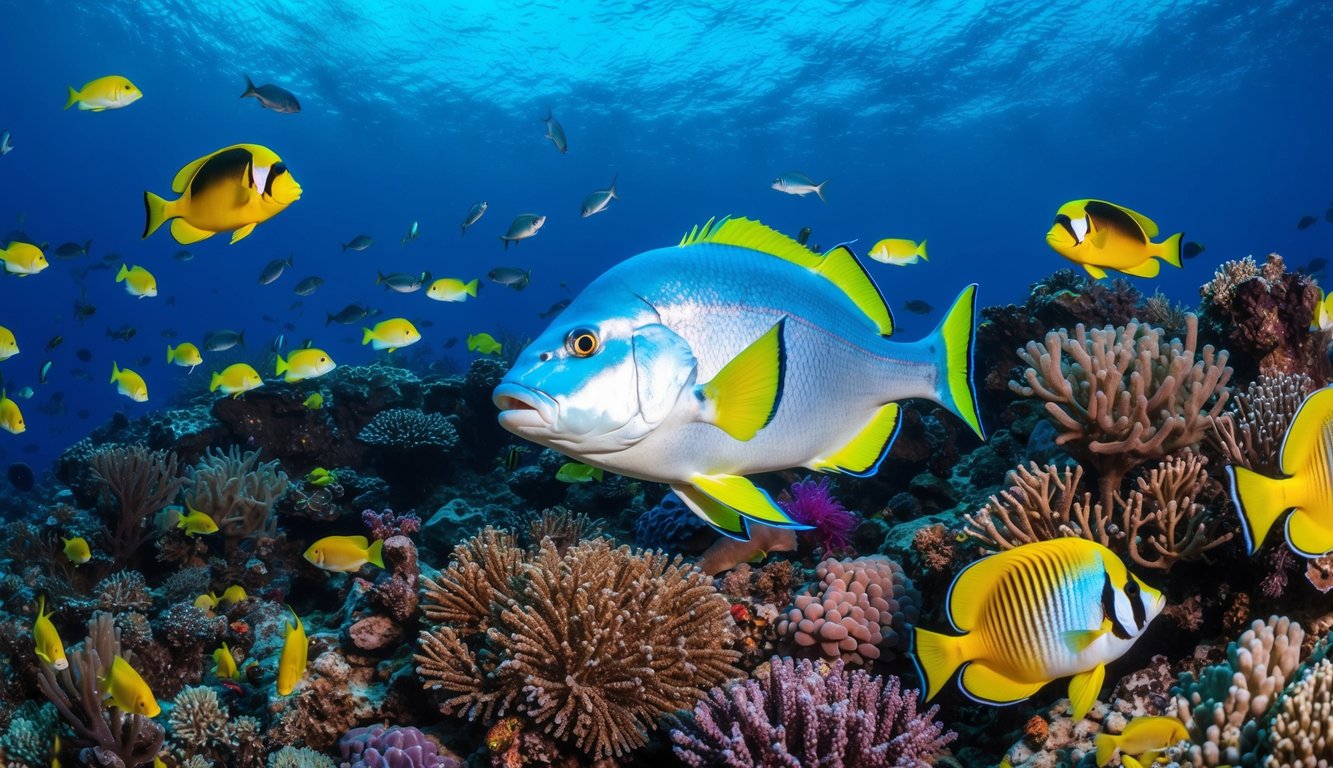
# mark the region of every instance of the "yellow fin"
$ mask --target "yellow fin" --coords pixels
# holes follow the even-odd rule
[[[991,555],[971,563],[960,572],[953,582],[946,597],[946,616],[957,631],[962,632],[970,631],[976,627],[989,597],[995,586],[1012,568],[1011,557]]]
[[[232,245],[243,239],[251,234],[257,225],[257,223],[251,223],[233,231],[230,242]]]
[[[704,243],[729,245],[755,250],[775,256],[810,269],[817,268],[822,258],[787,236],[757,221],[741,218],[724,217],[719,220],[711,219],[701,227],[696,227],[681,240],[679,248]]]
[[[886,336],[893,334],[894,323],[891,313],[880,292],[870,276],[848,247],[839,245],[826,253],[814,271],[827,279],[843,291],[864,314],[874,322],[881,335]]]
[[[879,408],[871,419],[852,440],[828,457],[817,459],[807,466],[814,471],[833,471],[858,476],[873,475],[888,452],[899,425],[900,407],[897,403],[890,403]]]
[[[748,526],[744,518],[735,510],[714,500],[691,486],[674,485],[671,490],[697,515],[712,527],[727,537],[744,541],[749,541]]]
[[[915,627],[910,654],[926,690],[925,701],[930,701],[944,686],[951,678],[958,667],[966,661],[965,654],[964,637],[954,637]]]
[[[66,105],[64,107],[65,111],[69,109],[73,106],[78,103],[81,97],[80,92],[71,86],[67,86],[68,90],[68,96]]]
[[[965,288],[959,295],[940,324],[929,339],[940,352],[938,363],[942,385],[937,395],[937,401],[965,422],[980,439],[987,440],[980,418],[974,384],[975,308],[977,284],[973,283]]]
[[[230,147],[208,154],[188,164],[181,169],[174,178],[172,184],[172,190],[178,194],[183,194],[194,176],[207,160],[211,159],[215,155],[232,147]]]
[[[1106,204],[1112,205],[1127,214],[1136,221],[1143,230],[1145,235],[1150,238],[1158,236],[1159,232],[1158,225],[1152,220],[1144,215],[1126,207],[1110,203]]]
[[[1105,626],[1095,630],[1073,630],[1062,633],[1061,638],[1069,649],[1076,654],[1081,653],[1098,639],[1106,634],[1108,630]]]
[[[1296,508],[1287,519],[1285,529],[1286,540],[1292,550],[1306,558],[1319,558],[1333,551],[1333,529],[1322,517],[1328,513],[1326,509],[1319,510],[1319,515],[1313,514],[1303,508]]]
[[[782,394],[786,355],[783,337],[785,317],[724,366],[711,381],[696,387],[695,395],[700,401],[704,420],[717,426],[736,440],[748,441],[769,424],[776,413]]]
[[[144,198],[146,213],[146,220],[145,229],[142,238],[146,239],[165,222],[173,216],[169,211],[170,202],[150,192],[144,191]]]
[[[1176,233],[1168,238],[1159,245],[1159,250],[1158,255],[1162,260],[1171,265],[1177,267],[1182,267],[1181,252],[1183,233]]]
[[[1101,768],[1107,764],[1112,758],[1119,747],[1117,737],[1106,733],[1099,733],[1095,736],[1094,741],[1096,752],[1096,765]]]
[[[776,505],[768,494],[743,476],[722,474],[714,475],[694,474],[689,479],[694,487],[715,501],[735,510],[743,516],[776,527],[805,528],[788,517],[784,511]]]
[[[1326,456],[1333,452],[1333,437],[1325,427],[1333,417],[1333,387],[1318,390],[1303,401],[1293,418],[1282,444],[1280,454],[1280,471],[1287,475],[1300,475],[1321,450]]]
[[[1138,277],[1149,278],[1156,277],[1160,271],[1160,263],[1155,259],[1149,258],[1139,264],[1131,267],[1121,268],[1119,271]]]
[[[960,680],[960,685],[964,692],[972,698],[984,703],[1000,705],[1022,701],[1032,696],[1043,686],[1045,682],[1027,683],[1016,681],[980,662],[971,662],[964,668]]]
[[[189,224],[183,218],[177,218],[172,220],[170,230],[173,237],[178,243],[186,245],[201,241],[212,237],[215,233],[199,229]]]
[[[922,260],[929,261],[926,248],[927,242],[924,238],[917,247],[916,253]]]
[[[1105,270],[1095,265],[1085,263],[1082,265],[1087,272],[1095,279],[1104,279],[1107,275]]]
[[[1069,694],[1071,702],[1072,716],[1074,720],[1081,720],[1091,709],[1097,698],[1105,679],[1105,664],[1099,664],[1093,669],[1079,674],[1073,677],[1069,686]]]
[[[367,548],[367,558],[368,562],[382,569],[385,567],[382,557],[383,540],[376,540]]]

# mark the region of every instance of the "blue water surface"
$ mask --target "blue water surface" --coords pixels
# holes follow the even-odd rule
[[[0,462],[25,460],[39,467],[119,410],[133,417],[170,406],[218,367],[213,357],[192,374],[165,364],[166,330],[198,344],[211,328],[246,330],[246,349],[224,359],[262,363],[269,340],[289,321],[288,346],[310,339],[345,366],[376,360],[357,327],[325,326],[326,315],[355,300],[421,323],[425,341],[410,351],[421,364],[466,365],[464,343],[445,351],[444,342],[480,331],[521,339],[541,331],[540,313],[622,258],[676,241],[693,225],[720,214],[746,215],[791,233],[809,225],[818,244],[855,240],[861,254],[880,237],[928,238],[931,260],[905,269],[869,263],[909,339],[928,331],[963,284],[979,281],[983,305],[1021,301],[1031,282],[1069,264],[1045,246],[1044,234],[1061,202],[1095,196],[1131,206],[1208,247],[1201,257],[1137,285],[1192,304],[1220,261],[1276,251],[1297,265],[1332,256],[1333,224],[1323,218],[1333,201],[1333,5],[1315,2],[1037,2],[393,3],[371,2],[0,2],[1,130],[11,130],[15,151],[0,159],[0,232],[19,227],[43,242],[94,241],[90,257],[53,263],[37,277],[0,279],[0,323],[17,333],[23,353],[0,364],[8,388],[34,387],[24,435],[0,434]],[[280,154],[305,190],[301,200],[233,247],[224,235],[191,247],[195,260],[181,264],[166,229],[142,241],[144,189],[169,196],[172,177],[188,161],[233,143],[262,143]],[[479,278],[502,264],[532,269],[532,285],[522,293],[490,284],[474,302],[444,304],[376,287],[375,272],[430,270],[437,277]],[[126,109],[101,113],[62,111],[67,87],[112,73],[128,76],[146,96]],[[115,269],[79,273],[114,253],[157,274],[161,296],[137,301],[113,282]],[[296,115],[276,114],[242,98],[244,75],[293,90],[304,108]],[[770,190],[771,178],[791,170],[828,180],[828,203]],[[119,396],[108,382],[113,360],[145,375],[152,398],[142,405]],[[524,211],[549,216],[539,236],[504,250],[498,236]],[[580,201],[616,176],[621,197],[603,214],[580,219]],[[255,278],[268,260],[290,256],[296,267],[271,286]],[[309,274],[325,277],[324,288],[294,309],[293,284]],[[542,136],[549,109],[570,137],[566,156]],[[486,217],[462,238],[458,224],[478,199],[491,203]],[[71,310],[83,290],[98,313],[80,325]],[[377,239],[367,252],[342,252],[338,246],[360,233]],[[109,339],[105,331],[128,324],[139,330],[129,343]],[[915,316],[901,308],[911,298],[931,303],[935,313]],[[399,244],[413,221],[420,221],[420,240]],[[53,360],[49,384],[37,384],[38,368]],[[57,333],[65,342],[47,356],[42,347]],[[1307,214],[1320,221],[1304,231],[1295,226]]]

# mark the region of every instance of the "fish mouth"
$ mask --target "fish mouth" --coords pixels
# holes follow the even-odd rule
[[[545,430],[554,426],[558,412],[558,406],[552,398],[538,391],[522,385],[502,382],[493,392],[493,402],[500,411],[499,420],[501,425],[512,432]]]

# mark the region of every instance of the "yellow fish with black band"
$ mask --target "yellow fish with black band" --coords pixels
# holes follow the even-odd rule
[[[965,694],[982,703],[1005,705],[1025,700],[1054,679],[1072,676],[1069,692],[1073,717],[1078,721],[1090,710],[1102,687],[1107,664],[1125,654],[1165,605],[1163,595],[1131,574],[1119,556],[1100,544],[1078,538],[1065,538],[1028,544],[977,560],[955,578],[946,598],[946,615],[959,637],[916,628],[912,653],[927,689],[926,701],[936,696],[961,666],[960,686]]]
[[[147,217],[143,238],[147,238],[165,222],[171,220],[170,232],[178,243],[191,244],[211,237],[220,232],[230,231],[233,244],[249,235],[259,223],[267,221],[300,198],[302,190],[278,155],[268,148],[254,144],[239,144],[222,149],[191,162],[177,173],[171,189],[182,197],[171,202],[145,190],[144,197]]]
[[[1095,279],[1105,278],[1109,269],[1144,278],[1156,277],[1160,271],[1159,259],[1175,267],[1181,267],[1182,234],[1178,233],[1157,244],[1151,241],[1160,233],[1157,224],[1143,214],[1113,203],[1092,199],[1082,199],[1069,202],[1060,207],[1046,238],[1050,247],[1062,256],[1082,266]]]

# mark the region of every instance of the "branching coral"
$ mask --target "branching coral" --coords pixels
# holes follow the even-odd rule
[[[133,653],[121,647],[119,633],[115,628],[110,614],[98,613],[89,624],[89,635],[81,648],[67,653],[69,667],[58,672],[49,664],[43,663],[39,670],[38,684],[43,693],[55,706],[73,733],[66,741],[72,747],[80,750],[82,764],[112,768],[132,768],[151,762],[162,746],[164,733],[161,727],[144,715],[124,712],[117,707],[104,708],[103,702],[107,695],[100,684],[117,654],[133,666],[137,661]]]
[[[488,722],[516,713],[555,738],[597,758],[623,755],[644,744],[660,718],[692,705],[707,688],[739,674],[732,664],[740,655],[727,647],[733,635],[728,603],[699,570],[661,554],[613,547],[604,539],[584,541],[562,553],[551,539],[544,540],[537,554],[526,557],[507,536],[488,529],[459,548],[457,559],[437,580],[426,582],[425,611],[432,620],[455,620],[423,633],[416,661],[426,687],[443,693],[442,711]]]
[[[1313,666],[1302,680],[1289,688],[1278,703],[1278,709],[1268,736],[1269,755],[1263,764],[1265,768],[1304,768],[1310,766],[1325,768],[1333,763],[1333,663],[1326,658]]]
[[[990,499],[986,506],[973,515],[964,515],[967,524],[964,529],[966,534],[980,541],[988,552],[998,552],[1034,542],[1066,537],[1082,537],[1109,547],[1123,540],[1123,532],[1100,505],[1093,502],[1089,493],[1078,493],[1083,471],[1082,465],[1061,468],[1051,465],[1040,467],[1034,462],[1010,471],[1008,478],[1011,487]]]
[[[458,442],[457,429],[447,417],[436,413],[425,413],[415,409],[396,408],[379,412],[357,435],[357,440],[367,444],[398,449],[410,449],[429,446],[447,451],[453,449]]]
[[[917,691],[902,691],[899,679],[873,676],[862,670],[847,672],[840,661],[830,666],[805,660],[774,658],[766,679],[741,681],[728,689],[716,688],[695,707],[692,720],[671,733],[676,755],[685,765],[695,768],[724,765],[733,768],[766,768],[773,766],[840,768],[929,768],[957,735],[934,720],[938,705],[921,714],[917,712]]]
[[[1206,552],[1227,543],[1235,532],[1220,533],[1222,518],[1195,501],[1208,481],[1206,470],[1207,459],[1187,450],[1179,456],[1165,460],[1137,481],[1137,488],[1123,505],[1122,522],[1127,533],[1128,553],[1137,564],[1150,568],[1168,570],[1178,561],[1197,560]]]
[[[1230,409],[1217,418],[1214,424],[1214,438],[1230,463],[1268,474],[1276,474],[1279,462],[1279,453],[1283,439],[1302,402],[1317,388],[1314,380],[1304,374],[1279,374],[1261,375],[1248,385],[1245,393],[1235,392],[1230,403]]]
[[[777,623],[778,635],[792,639],[799,646],[812,649],[826,659],[840,659],[855,664],[866,664],[884,655],[891,660],[895,651],[905,651],[908,643],[908,626],[917,620],[921,597],[900,565],[884,555],[843,560],[826,559],[816,567],[816,576],[819,581],[794,598],[793,605]]]
[[[174,453],[149,451],[140,446],[119,446],[102,450],[92,455],[90,462],[94,477],[117,501],[118,508],[104,529],[111,557],[119,564],[126,562],[152,535],[150,523],[153,515],[175,499],[183,482],[177,475],[177,458]]]
[[[278,461],[259,463],[259,450],[243,454],[234,446],[226,452],[210,449],[199,463],[187,471],[185,502],[191,507],[207,514],[218,524],[221,535],[230,538],[242,538],[257,534],[272,534],[275,523],[272,514],[273,505],[285,495],[290,485],[287,475],[278,469]]]
[[[1032,341],[1018,354],[1028,366],[1022,381],[1009,382],[1013,392],[1045,401],[1046,414],[1059,430],[1056,442],[1098,473],[1101,503],[1110,503],[1127,473],[1144,462],[1156,460],[1196,443],[1205,435],[1226,404],[1230,375],[1226,351],[1216,352],[1210,344],[1197,353],[1197,317],[1187,316],[1186,339],[1166,341],[1164,331],[1135,322],[1086,331],[1081,324],[1071,333],[1065,329],[1047,334],[1044,345]]]

